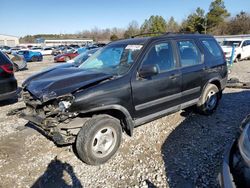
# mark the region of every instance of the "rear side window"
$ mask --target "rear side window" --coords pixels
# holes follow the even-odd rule
[[[180,58],[180,62],[182,67],[186,67],[195,65],[200,64],[202,63],[201,58],[201,54],[198,48],[194,42],[190,40],[187,40],[183,41],[177,41],[177,45],[179,50]]]
[[[211,55],[212,55],[217,58],[219,57],[223,57],[223,55],[216,41],[212,39],[202,39],[202,41],[203,45],[207,48]]]

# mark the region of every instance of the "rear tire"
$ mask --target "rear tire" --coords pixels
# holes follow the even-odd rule
[[[241,55],[238,55],[235,59],[235,63],[239,63],[241,59]]]
[[[204,90],[201,96],[197,105],[198,110],[201,114],[206,115],[211,115],[216,109],[218,105],[220,97],[219,90],[217,86],[213,84],[208,84]]]
[[[104,163],[110,159],[116,152],[120,146],[122,134],[122,129],[119,120],[108,115],[99,115],[93,117],[85,123],[79,132],[76,139],[76,150],[80,159],[84,162],[91,165],[99,165]]]
[[[40,59],[36,56],[34,56],[31,58],[32,62],[36,62]]]

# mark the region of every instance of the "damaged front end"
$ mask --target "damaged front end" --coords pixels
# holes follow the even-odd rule
[[[28,91],[22,91],[22,97],[26,106],[25,108],[21,108],[20,111],[15,111],[11,114],[17,114],[21,117],[31,122],[41,131],[50,138],[58,145],[63,145],[70,144],[74,143],[77,134],[82,126],[84,122],[87,118],[83,119],[78,117],[78,113],[69,112],[68,110],[74,100],[74,96],[72,94],[68,94],[63,96],[57,97],[53,97],[55,98],[50,100],[44,98],[42,101],[35,97]]]

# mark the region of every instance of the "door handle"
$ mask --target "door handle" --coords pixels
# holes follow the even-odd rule
[[[210,68],[206,67],[203,67],[202,70],[208,70]]]
[[[180,76],[180,74],[173,74],[168,77],[173,80]]]

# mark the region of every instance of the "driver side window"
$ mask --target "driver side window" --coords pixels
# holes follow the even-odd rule
[[[143,66],[146,65],[157,65],[159,68],[160,73],[166,72],[175,68],[175,61],[173,53],[172,46],[170,42],[164,42],[162,43],[158,43],[152,46],[149,51],[146,55],[143,60]]]

